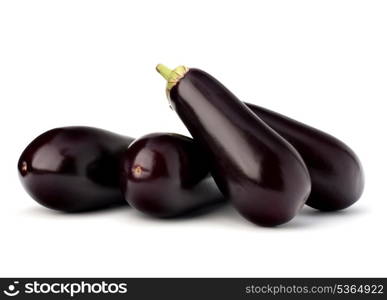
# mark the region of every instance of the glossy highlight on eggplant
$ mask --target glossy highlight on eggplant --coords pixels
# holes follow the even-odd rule
[[[344,209],[355,203],[360,197],[364,188],[364,175],[361,163],[354,151],[345,144],[336,138],[324,132],[275,112],[256,105],[245,103],[249,108],[266,123],[294,146],[301,155],[309,171],[311,177],[312,185],[311,193],[306,204],[316,209],[324,211],[332,211]]]
[[[48,208],[65,212],[79,212],[99,209],[114,205],[126,203],[120,191],[119,170],[121,156],[133,139],[104,130],[91,127],[63,127],[47,131],[32,141],[22,153],[18,162],[19,177],[26,191],[39,203]]]
[[[121,187],[126,200],[130,205],[143,213],[156,217],[166,218],[179,216],[224,200],[209,171],[209,163],[207,157],[191,138],[176,134],[168,133],[152,133],[137,139],[129,146],[123,157],[121,168]]]
[[[294,147],[267,125],[215,78],[200,69],[191,69],[181,66],[172,71],[161,64],[156,68],[167,80],[167,94],[169,98],[171,107],[175,110],[195,140],[210,158],[211,164],[210,168],[213,176],[219,188],[228,200],[229,198],[241,215],[252,222],[260,225],[271,226],[279,225],[290,221],[302,207],[310,193],[311,183],[308,171],[301,157]]]

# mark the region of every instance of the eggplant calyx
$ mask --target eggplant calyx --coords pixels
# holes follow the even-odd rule
[[[174,110],[174,106],[170,98],[170,90],[178,83],[180,79],[182,79],[189,70],[188,67],[184,66],[179,66],[172,70],[162,64],[157,64],[156,69],[167,81],[166,93],[169,101],[169,105],[172,110]]]
[[[157,64],[156,69],[167,81],[167,91],[170,91],[174,85],[175,86],[178,83],[180,79],[184,77],[184,75],[189,71],[188,67],[184,66],[179,66],[172,70],[162,64]]]

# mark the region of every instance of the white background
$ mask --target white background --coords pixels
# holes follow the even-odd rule
[[[383,276],[387,276],[386,252],[387,204],[386,189],[387,145],[386,141],[387,61],[387,3],[383,1],[148,1],[2,1],[0,5],[0,185],[1,189],[0,212],[0,276]],[[18,180],[16,165],[18,157],[26,145],[39,134],[54,127],[69,125],[91,125],[135,137],[151,132],[166,131],[188,134],[177,116],[168,107],[164,91],[165,82],[155,71],[155,65],[161,62],[173,67],[182,64],[203,69],[214,75],[242,99],[270,108],[334,134],[352,147],[362,160],[366,175],[366,189],[360,201],[348,210],[336,213],[322,214],[306,207],[292,222],[277,228],[261,228],[246,222],[230,206],[193,218],[163,221],[148,218],[129,208],[78,215],[64,215],[41,207],[26,194]]]

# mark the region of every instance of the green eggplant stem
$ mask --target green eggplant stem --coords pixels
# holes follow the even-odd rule
[[[165,80],[166,78],[167,82],[172,72],[172,70],[167,67],[166,66],[162,64],[158,64],[156,67],[156,69],[163,77]]]
[[[184,77],[184,76],[189,70],[187,67],[183,66],[179,66],[172,70],[162,64],[157,64],[156,69],[167,81],[167,95],[172,88],[174,86],[178,83],[180,79]]]

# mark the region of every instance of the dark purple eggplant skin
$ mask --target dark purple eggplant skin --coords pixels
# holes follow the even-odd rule
[[[130,205],[143,213],[154,217],[165,218],[177,217],[224,200],[223,196],[217,187],[209,171],[209,161],[205,154],[192,139],[181,135],[168,133],[152,133],[137,139],[129,146],[123,157],[121,168],[121,187],[126,200]]]
[[[127,204],[120,190],[119,170],[121,157],[133,139],[100,129],[89,127],[63,127],[50,130],[42,134],[32,141],[22,153],[18,162],[18,171],[21,182],[28,194],[39,203],[48,208],[65,212],[80,212],[100,209],[119,204]]]
[[[231,201],[240,214],[253,223],[265,226],[273,226],[282,224],[291,220],[303,206],[311,191],[311,183],[308,171],[301,157],[291,144],[284,139],[259,118],[242,102],[217,80],[202,70],[196,69],[191,69],[171,88],[169,96],[172,106],[195,140],[209,156],[211,161],[211,172],[218,186],[227,199]]]
[[[311,177],[312,185],[311,193],[306,204],[316,209],[323,211],[332,211],[344,209],[352,205],[360,198],[364,188],[364,175],[362,166],[359,159],[352,149],[336,138],[326,133],[307,125],[275,112],[256,105],[245,103],[249,108],[266,123],[294,146],[301,155],[309,171]]]

